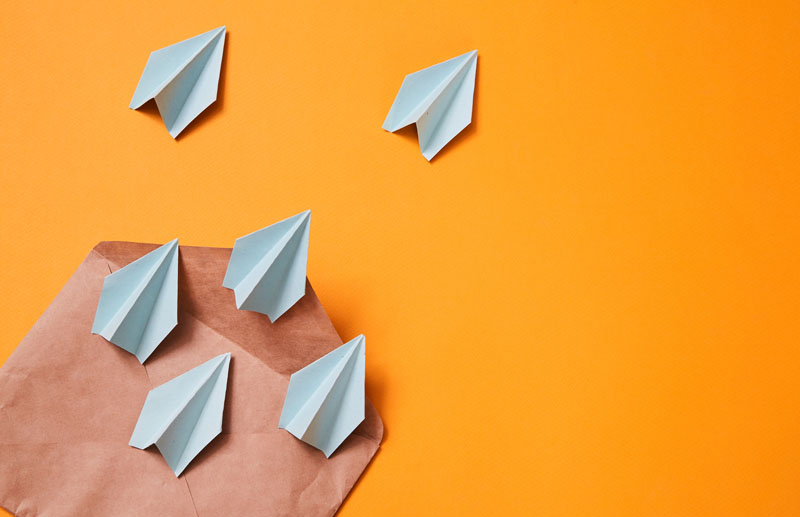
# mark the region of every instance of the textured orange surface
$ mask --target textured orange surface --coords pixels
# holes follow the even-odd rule
[[[309,277],[343,338],[367,335],[367,391],[387,425],[384,445],[340,511],[340,516],[403,515],[672,516],[676,515],[793,516],[800,514],[800,302],[799,245],[800,11],[797,2],[488,2],[448,1],[227,3],[200,2],[8,2],[0,19],[0,236],[0,362],[11,352],[94,244],[102,240],[164,242],[177,236],[183,245],[230,246],[237,237],[307,208],[313,209]],[[126,108],[150,51],[224,24],[229,28],[220,101],[173,141],[153,109],[134,112]],[[475,123],[428,164],[420,154],[413,130],[388,135],[380,127],[404,75],[476,47],[479,51]]]

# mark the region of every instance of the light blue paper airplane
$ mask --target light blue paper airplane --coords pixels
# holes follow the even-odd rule
[[[98,334],[119,347],[133,354],[142,364],[177,324],[178,258],[178,240],[175,239],[131,263],[123,268],[107,276],[104,280],[101,294],[91,332]]]
[[[223,286],[234,290],[237,308],[266,314],[273,323],[300,299],[305,293],[307,262],[311,211],[306,211],[237,239],[235,243],[223,282]]]
[[[230,357],[230,352],[216,357],[165,383],[149,392],[128,445],[141,449],[155,445],[177,477],[181,474],[194,457],[221,432]]]
[[[226,28],[224,26],[161,49],[151,53],[130,104],[130,108],[137,109],[154,97],[162,118],[170,134],[174,139],[194,119],[211,104],[216,100],[225,39]]]
[[[298,371],[291,376],[278,427],[286,430],[299,439],[323,451],[326,457],[330,457],[340,445],[365,418],[365,339],[362,334]]]
[[[473,98],[477,64],[477,49],[470,52],[406,76],[387,116],[383,125],[383,129],[394,132],[413,123],[416,125],[421,152],[429,162],[441,149],[470,123],[472,118]]]

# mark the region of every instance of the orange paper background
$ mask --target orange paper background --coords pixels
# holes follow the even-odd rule
[[[340,512],[341,516],[406,515],[669,516],[679,515],[794,516],[800,514],[800,306],[799,142],[800,126],[800,5],[787,2],[493,2],[447,1],[230,3],[195,1],[7,2],[0,17],[0,234],[4,243],[0,259],[0,362],[7,358],[94,244],[102,240],[165,242],[176,236],[186,245],[231,246],[235,238],[310,207],[313,211],[308,275],[343,338],[367,335],[367,391],[386,423],[385,443]],[[219,101],[175,142],[152,108],[136,112],[127,108],[149,52],[225,23],[229,28]],[[420,155],[413,130],[389,135],[380,128],[404,75],[475,48],[480,50],[474,123],[430,164]]]

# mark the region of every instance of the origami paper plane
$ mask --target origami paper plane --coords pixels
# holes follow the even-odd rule
[[[167,382],[149,392],[128,445],[143,449],[155,444],[176,476],[180,475],[195,456],[221,432],[230,357],[230,352],[218,356]]]
[[[194,119],[211,104],[216,100],[225,39],[226,26],[218,28],[151,53],[130,104],[130,108],[137,109],[154,97],[162,118],[170,134],[174,139]]]
[[[323,451],[328,458],[364,419],[365,413],[365,339],[363,335],[359,336],[291,375],[278,427],[286,430],[299,439]]]
[[[234,290],[237,308],[266,314],[273,323],[305,294],[306,273],[309,239],[310,211],[306,211],[237,239],[235,243],[223,282],[223,286]]]
[[[477,49],[467,53],[406,76],[387,116],[383,125],[383,129],[394,132],[413,123],[416,125],[421,152],[429,162],[441,149],[470,123],[472,118],[473,97],[477,63]]]
[[[178,258],[178,239],[174,239],[121,269],[105,277],[91,332],[100,335],[112,343],[135,355],[142,364],[177,324]]]

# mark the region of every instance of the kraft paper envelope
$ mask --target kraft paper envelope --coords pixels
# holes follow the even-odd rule
[[[178,324],[143,365],[128,352],[90,332],[104,277],[155,249],[156,245],[105,241],[95,247],[0,370],[0,505],[21,517],[42,515],[139,517],[143,515],[187,516],[278,515],[333,516],[378,449],[384,429],[381,420],[371,403],[365,402],[365,419],[330,457],[278,427],[290,375],[343,344],[309,284],[305,296],[272,325],[264,314],[236,309],[233,291],[221,287],[231,250],[180,246],[179,260]],[[140,450],[128,445],[149,391],[200,364],[227,352],[231,354],[221,433],[199,453],[177,478],[155,446]]]

